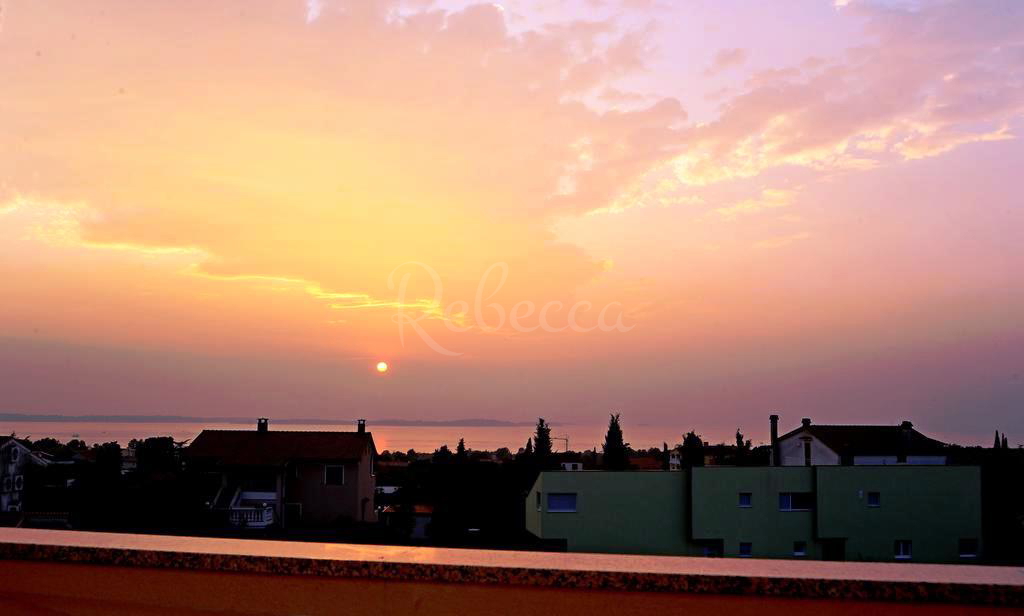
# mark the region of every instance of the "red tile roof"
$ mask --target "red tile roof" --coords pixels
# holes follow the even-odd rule
[[[203,430],[185,451],[188,458],[214,460],[226,466],[279,466],[292,461],[348,461],[361,459],[368,447],[374,456],[377,451],[370,433],[320,431],[272,431],[260,432],[253,430]]]

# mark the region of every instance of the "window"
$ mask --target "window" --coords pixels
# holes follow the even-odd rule
[[[880,492],[867,492],[867,506],[874,508],[880,507]]]
[[[906,560],[912,558],[912,542],[909,540],[896,540],[894,543],[894,555],[896,559]]]
[[[779,507],[780,511],[811,511],[814,507],[814,499],[812,493],[802,492],[783,492],[779,494]]]
[[[752,493],[747,493],[741,492],[738,496],[738,507],[743,508],[752,508]]]
[[[978,554],[978,539],[974,538],[961,538],[959,541],[959,558],[976,558]]]
[[[344,485],[345,474],[343,465],[324,465],[324,484],[336,486]]]
[[[542,511],[542,495],[540,491],[539,491],[537,492],[536,493],[536,509],[538,512]]]
[[[3,477],[2,492],[10,492],[12,488],[12,482],[11,477]]]
[[[752,543],[748,542],[739,542],[739,557],[752,557]]]
[[[577,495],[574,493],[549,493],[547,501],[548,512],[577,512]]]
[[[720,539],[710,540],[703,542],[703,553],[705,557],[719,557],[723,555],[724,549],[724,541]]]
[[[20,491],[24,489],[24,475],[16,475],[14,479],[13,487],[15,491]]]
[[[10,454],[12,463],[13,462],[17,462],[19,455],[19,450],[16,446],[12,446],[11,449],[11,454]]]
[[[807,545],[805,541],[795,541],[793,545],[793,557],[801,557],[806,556]]]

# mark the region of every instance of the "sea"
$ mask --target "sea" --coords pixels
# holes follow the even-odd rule
[[[240,423],[161,422],[20,421],[0,421],[0,433],[34,440],[48,436],[63,441],[79,439],[91,444],[115,441],[125,447],[130,440],[156,436],[169,436],[178,441],[190,441],[205,429],[241,430],[249,427]],[[371,419],[367,424],[378,450],[431,452],[445,444],[453,450],[461,437],[469,449],[491,451],[505,446],[515,453],[534,433],[533,425],[460,426],[374,425]],[[561,451],[568,449],[579,451],[601,447],[607,428],[607,424],[552,424],[551,431],[554,450]],[[682,431],[655,425],[623,425],[625,440],[635,448],[661,447],[664,442],[673,445],[682,441]],[[271,420],[270,430],[329,431],[352,431],[356,425],[297,423]],[[255,431],[255,420],[250,428]]]

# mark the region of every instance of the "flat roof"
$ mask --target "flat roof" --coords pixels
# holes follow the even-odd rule
[[[505,584],[647,592],[689,592],[718,594],[903,601],[921,601],[1024,606],[1024,567],[776,560],[507,551],[258,540],[4,528],[0,530],[0,559],[105,565],[338,577],[354,577],[444,583]]]

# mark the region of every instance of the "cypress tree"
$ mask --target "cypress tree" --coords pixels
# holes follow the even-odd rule
[[[626,444],[623,439],[623,435],[620,424],[620,414],[610,414],[610,420],[603,447],[603,451],[604,455],[603,462],[604,467],[609,470],[625,470],[629,465]]]
[[[534,440],[533,450],[538,457],[542,460],[548,459],[552,451],[552,444],[550,436],[550,428],[543,418],[538,418],[536,433]]]

